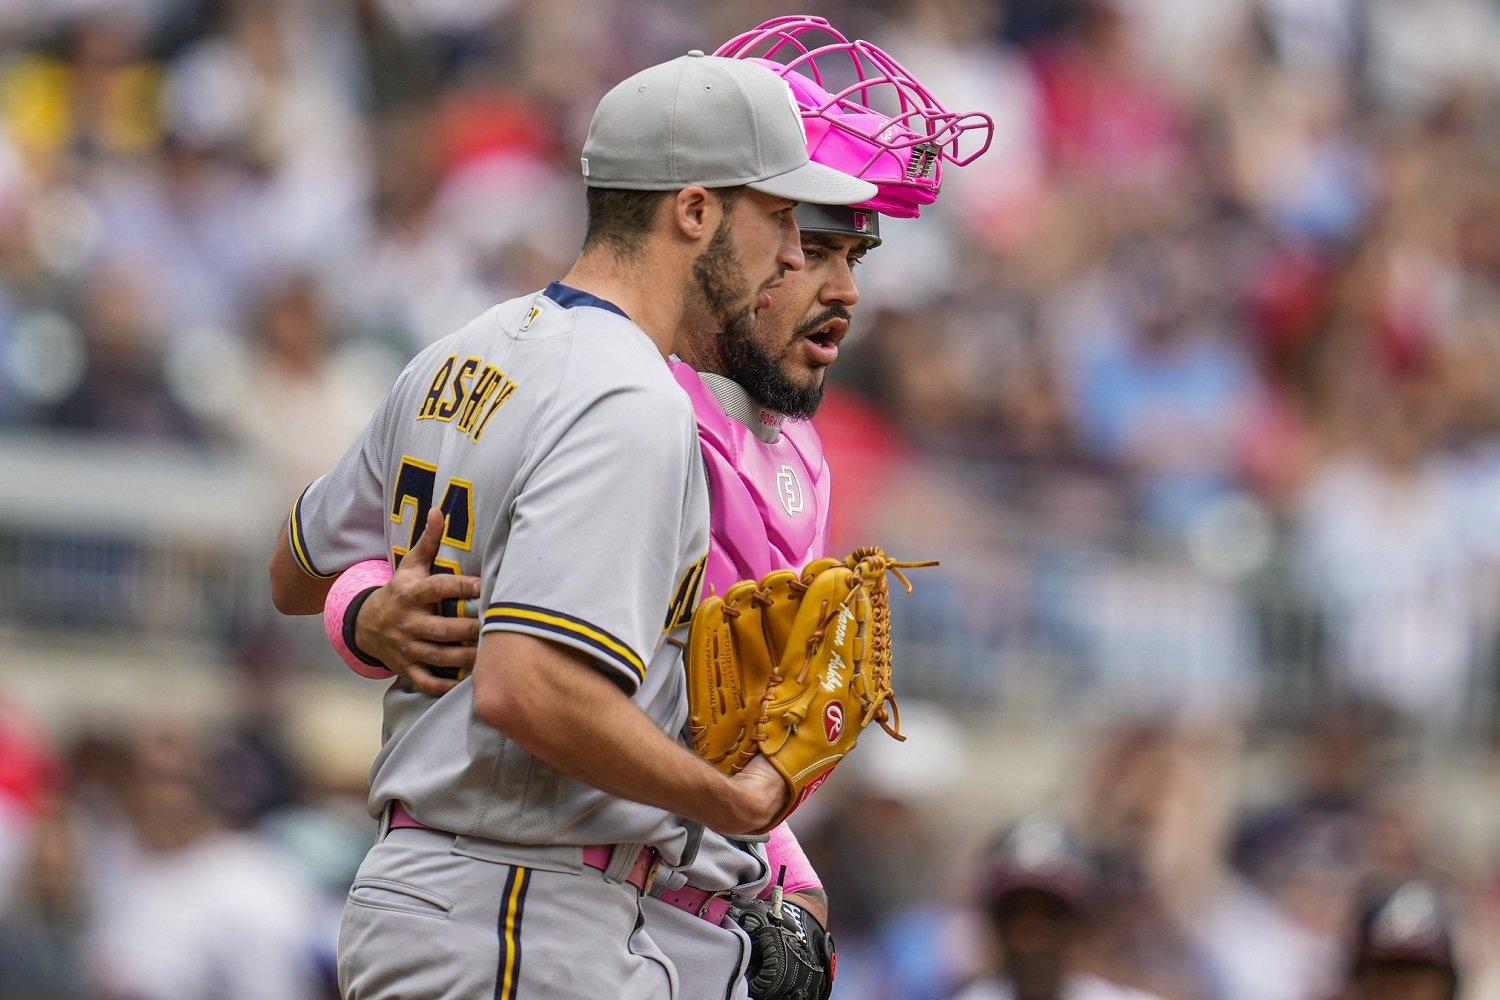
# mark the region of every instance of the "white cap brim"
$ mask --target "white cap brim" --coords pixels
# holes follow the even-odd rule
[[[859,204],[875,197],[879,190],[874,184],[864,181],[822,164],[810,160],[789,171],[761,180],[748,182],[745,186],[769,195],[805,203],[843,206]]]

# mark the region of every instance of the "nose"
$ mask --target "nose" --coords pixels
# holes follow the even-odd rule
[[[828,279],[823,286],[821,299],[826,305],[840,304],[846,307],[853,307],[861,298],[854,275],[854,268],[847,258],[839,257]]]
[[[801,246],[800,229],[792,212],[786,212],[780,231],[780,243],[776,259],[784,270],[799,271],[804,267],[805,259]]]

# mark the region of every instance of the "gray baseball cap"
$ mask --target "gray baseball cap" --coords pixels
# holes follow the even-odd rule
[[[847,205],[865,202],[877,194],[876,186],[809,159],[805,132],[791,89],[775,72],[747,61],[711,56],[696,51],[637,73],[610,90],[597,106],[582,153],[583,173],[588,186],[632,190],[673,190],[695,185],[713,188],[744,185],[773,196],[814,204]]]

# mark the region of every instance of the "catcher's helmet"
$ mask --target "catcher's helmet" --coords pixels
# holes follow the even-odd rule
[[[791,15],[770,20],[726,42],[714,54],[757,61],[782,75],[795,96],[806,127],[809,153],[814,160],[876,184],[880,191],[874,199],[854,207],[902,218],[917,218],[922,206],[934,202],[940,189],[944,163],[962,167],[989,149],[993,133],[992,118],[980,112],[950,113],[908,70],[872,42],[848,39],[821,16]]]

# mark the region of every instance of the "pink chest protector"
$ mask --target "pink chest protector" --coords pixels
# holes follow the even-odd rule
[[[721,592],[742,579],[757,579],[776,569],[798,568],[826,553],[829,513],[830,479],[820,440],[810,421],[787,421],[776,441],[765,443],[741,422],[729,416],[696,371],[685,363],[673,362],[673,374],[692,399],[710,490],[711,547],[705,575],[704,593]]]

